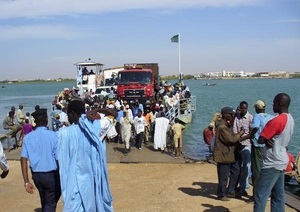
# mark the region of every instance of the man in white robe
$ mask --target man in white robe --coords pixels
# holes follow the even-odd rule
[[[132,133],[131,132],[132,124],[131,126],[131,121],[127,112],[128,111],[124,111],[123,116],[120,120],[121,130],[121,137],[123,141],[125,144],[125,153],[129,153],[130,151],[130,138]]]
[[[159,148],[163,151],[166,146],[167,132],[169,123],[169,119],[168,119],[164,117],[164,112],[162,112],[161,115],[161,117],[156,118],[155,126],[154,139],[154,149],[158,149]]]

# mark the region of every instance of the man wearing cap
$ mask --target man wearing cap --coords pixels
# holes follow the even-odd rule
[[[27,162],[29,159],[30,169],[32,174],[32,178],[35,185],[39,192],[42,207],[42,211],[55,211],[56,209],[57,203],[61,195],[60,182],[57,163],[56,158],[56,147],[58,139],[56,133],[47,129],[48,118],[47,113],[47,109],[39,109],[31,114],[35,119],[36,129],[24,137],[24,139],[21,154],[21,166],[25,189],[27,193],[33,194],[35,189],[34,185],[30,181],[28,175],[28,166]]]
[[[263,129],[257,142],[261,144],[265,143],[266,147],[264,155],[261,169],[255,190],[254,191],[254,212],[261,212],[265,211],[265,207],[269,196],[271,195],[271,211],[285,211],[285,201],[284,178],[284,172],[289,160],[286,149],[288,146],[292,136],[294,128],[294,120],[288,110],[291,100],[289,95],[285,93],[279,93],[274,97],[273,104],[273,112],[279,114],[269,121],[267,123]]]
[[[273,118],[275,116],[265,113],[265,111],[266,105],[264,101],[260,100],[258,100],[254,105],[254,106],[256,113],[253,118],[250,128],[251,128],[251,163],[252,178],[253,194],[257,183],[258,179],[261,168],[265,146],[265,144],[260,144],[257,142],[262,131],[262,130],[267,122]],[[249,201],[254,201],[254,197],[250,197]]]
[[[239,132],[243,129],[244,129],[244,133],[240,140],[240,142],[237,146],[236,153],[237,160],[239,161],[240,168],[239,187],[239,191],[241,195],[246,197],[250,197],[246,190],[248,186],[249,188],[248,175],[250,178],[251,166],[251,151],[250,130],[250,126],[252,122],[253,117],[248,111],[248,104],[246,101],[242,101],[241,103],[240,101],[239,107],[240,113],[237,113],[237,114],[234,120],[233,127],[233,131],[235,134]]]
[[[133,119],[133,114],[131,109],[128,103],[127,105],[126,103],[125,108],[126,110],[130,120],[132,121]]]
[[[238,164],[235,159],[235,155],[234,153],[236,144],[244,133],[244,131],[241,131],[235,135],[232,130],[232,126],[235,114],[232,108],[228,107],[225,107],[221,109],[222,119],[216,122],[216,132],[215,139],[216,137],[215,144],[213,154],[213,158],[215,162],[217,162],[218,185],[217,192],[217,196],[219,200],[225,201],[229,200],[227,196],[235,196],[235,189],[238,179],[239,172],[239,168]],[[228,177],[229,178],[229,185],[228,182]],[[226,187],[228,183],[228,188]]]

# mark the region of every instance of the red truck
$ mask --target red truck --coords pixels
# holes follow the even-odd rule
[[[134,101],[138,100],[140,103],[144,104],[148,100],[155,97],[159,87],[159,67],[157,63],[137,63],[135,64],[124,64],[124,70],[119,71],[118,76],[117,96],[124,100],[125,99],[128,101],[132,100]]]

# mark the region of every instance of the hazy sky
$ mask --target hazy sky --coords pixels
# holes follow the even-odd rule
[[[183,74],[193,74],[229,70],[251,72],[282,70],[291,72],[300,71],[300,0],[104,0],[0,0],[0,45],[1,75],[0,80],[12,79],[63,78],[75,78],[76,70],[73,64],[90,58],[97,62],[104,63],[106,68],[123,65],[124,63],[153,62],[159,63],[161,75],[178,74],[178,43],[171,43],[170,38],[179,33],[181,38],[181,61]]]

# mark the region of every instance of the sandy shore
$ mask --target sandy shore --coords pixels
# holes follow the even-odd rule
[[[109,163],[109,175],[110,185],[114,199],[113,203],[115,211],[126,211],[130,212],[135,211],[171,211],[175,212],[184,211],[193,211],[197,212],[202,211],[216,211],[220,212],[225,211],[253,211],[253,204],[247,204],[244,200],[232,199],[227,202],[223,202],[216,199],[217,178],[215,165],[206,163],[188,164],[171,164],[149,163],[131,164]],[[22,212],[35,211],[39,211],[40,205],[38,191],[31,195],[25,192],[22,180],[19,161],[9,161],[10,168],[10,172],[6,179],[0,179],[0,204],[2,209],[13,212],[18,211]],[[62,201],[60,200],[57,211],[62,211]],[[286,212],[295,210],[286,206]],[[270,211],[270,203],[269,201],[266,211]]]

